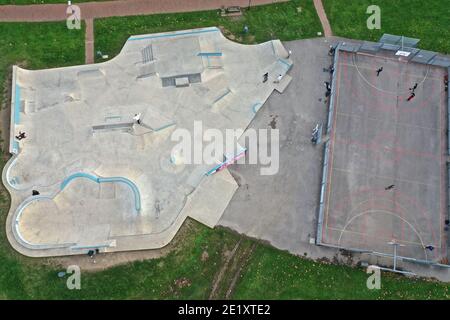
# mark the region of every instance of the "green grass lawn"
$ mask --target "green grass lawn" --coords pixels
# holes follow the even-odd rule
[[[218,15],[218,10],[189,13],[165,14],[142,16],[95,19],[95,49],[112,57],[118,54],[129,36],[134,35],[215,26],[224,28],[228,37],[242,43],[253,43],[267,41],[273,39],[290,40],[315,37],[319,31],[323,31],[311,0],[293,0],[289,2],[256,7],[246,10],[243,16],[239,18],[225,18]],[[242,32],[244,25],[248,25],[250,33],[244,36]],[[297,10],[301,6],[301,13]]]
[[[450,298],[449,285],[433,281],[428,281],[409,279],[399,275],[383,272],[381,276],[381,290],[368,290],[366,284],[368,275],[360,268],[353,268],[346,266],[322,263],[297,257],[285,252],[260,244],[253,254],[251,260],[236,289],[234,299],[251,299],[255,297],[262,299],[446,299]]]
[[[323,0],[324,6],[334,34],[340,36],[351,38],[378,41],[383,33],[387,33],[412,37],[421,39],[419,48],[437,51],[450,54],[450,7],[448,2],[443,0],[379,0],[375,1],[371,0]],[[366,22],[369,16],[366,12],[368,6],[373,4],[378,5],[381,10],[381,30],[371,30],[367,29]]]
[[[4,102],[4,94],[7,83],[7,74],[12,64],[19,64],[28,68],[35,69],[80,64],[84,64],[84,24],[81,30],[68,30],[65,22],[51,22],[49,23],[0,23],[0,102]]]
[[[164,258],[130,263],[98,272],[82,272],[80,291],[66,289],[65,280],[57,277],[57,272],[64,269],[54,265],[54,259],[33,259],[22,256],[10,248],[5,233],[5,222],[9,207],[9,196],[5,190],[0,190],[0,299],[206,299],[209,295],[213,281],[224,261],[225,252],[231,250],[238,240],[239,236],[223,229],[212,230],[193,221],[189,222],[182,235],[177,237],[179,245]],[[356,299],[399,298],[448,298],[448,285],[427,281],[406,279],[396,276],[382,274],[382,291],[368,291],[365,286],[367,276],[362,270],[310,261],[258,243],[242,273],[235,289],[234,298],[290,299],[307,298],[319,299],[342,298]],[[96,22],[97,48],[112,56],[118,53],[127,37],[134,34],[216,25],[221,25],[235,34],[236,39],[243,42],[257,42],[275,38],[289,40],[314,36],[319,27],[310,1],[296,1],[291,3],[251,9],[242,20],[232,21],[218,17],[215,12],[104,19]],[[0,23],[0,71],[2,102],[5,97],[3,93],[11,65],[17,62],[32,69],[80,64],[84,62],[84,30],[69,30],[62,23]],[[251,35],[243,38],[239,33],[244,23],[249,23]],[[241,250],[247,250],[254,245],[254,240],[245,239]],[[222,282],[227,285],[234,279],[226,272]],[[237,252],[236,258],[246,262],[245,252]],[[4,165],[8,156],[1,153],[0,168]],[[225,294],[225,288],[218,288],[219,297]],[[297,8],[302,5],[301,15],[297,17]],[[208,252],[208,259],[202,259],[204,252]],[[236,270],[236,265],[231,261],[230,266]]]

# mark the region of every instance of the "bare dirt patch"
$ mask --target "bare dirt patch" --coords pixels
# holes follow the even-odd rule
[[[223,255],[225,259],[223,264],[214,280],[211,292],[209,296],[209,300],[218,298],[217,297],[217,296],[219,285],[225,273],[228,269],[228,266],[231,260],[238,249],[242,241],[242,238],[240,238],[231,251],[227,250],[223,251]]]

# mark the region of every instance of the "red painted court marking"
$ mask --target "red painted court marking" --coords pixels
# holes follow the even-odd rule
[[[380,143],[374,142],[371,141],[368,145],[354,140],[341,138],[337,138],[336,141],[338,144],[349,145],[354,145],[369,151],[373,152],[372,157],[388,163],[393,163],[401,161],[403,157],[408,157],[427,158],[430,160],[436,160],[439,164],[440,160],[440,156],[432,153],[426,152],[420,152],[415,150],[399,147],[387,149],[383,147]],[[386,159],[386,153],[389,153],[393,155],[392,159]],[[389,141],[387,138],[385,141]]]
[[[431,153],[421,152],[416,150],[412,150],[397,148],[393,150],[398,154],[397,156],[401,155],[404,156],[410,153],[415,156],[420,157],[429,157],[434,159],[439,157]],[[328,191],[327,210],[327,219],[326,228],[332,228],[328,221],[330,217],[329,214],[329,204],[331,191],[331,186]],[[342,139],[335,139],[335,132],[336,126],[335,124],[332,136],[334,138],[331,143],[330,155],[334,153],[335,141],[338,140],[344,140]],[[347,71],[348,68],[340,66],[343,64],[340,64],[338,70],[339,78],[338,76],[339,81],[341,72],[348,80]],[[335,109],[334,112],[334,122],[336,125],[337,120],[337,110],[339,105],[337,96]],[[434,239],[435,239],[434,232],[434,228],[431,226],[430,219],[425,219],[428,221],[429,227]],[[330,157],[329,165],[333,168],[334,161],[334,157]],[[377,146],[372,142],[368,147],[375,150]],[[332,168],[329,172],[329,179],[330,187],[331,185]],[[393,137],[389,140],[395,141],[396,137]],[[406,232],[402,231],[403,239]],[[401,156],[395,160],[397,161],[400,160]],[[381,139],[381,137],[377,137],[376,140]],[[404,223],[402,223],[402,227],[404,230]],[[340,71],[342,67],[345,70]],[[396,208],[396,212],[399,208]],[[386,139],[386,137],[383,138]]]
[[[340,59],[337,75],[336,101],[333,119],[333,131],[331,135],[330,156],[328,166],[328,185],[326,219],[325,228],[328,228],[327,236],[331,241],[330,233],[334,228],[331,223],[336,223],[336,217],[330,215],[330,203],[332,188],[332,183],[334,159],[334,153],[335,143],[353,143],[356,141],[347,140],[340,138],[336,138],[336,127],[339,103],[339,92],[340,82],[343,78],[349,86],[350,92],[354,95],[355,89],[351,83],[348,83],[349,79],[348,74],[348,69]],[[404,157],[411,156],[427,158],[441,162],[441,170],[444,169],[445,163],[445,155],[441,152],[441,155],[436,155],[430,152],[425,152],[417,150],[412,150],[405,148],[398,147],[394,149],[390,149],[390,151],[395,151],[395,161],[399,161]],[[397,190],[397,196],[399,201],[407,201],[418,209],[429,230],[428,235],[431,235],[433,240],[433,244],[437,244],[435,232],[431,222],[430,212],[419,205],[415,199],[413,199],[405,194],[399,194]],[[384,136],[380,134],[367,144],[367,147],[372,148],[375,154],[380,145],[377,141],[388,138],[395,142],[397,138],[391,135],[392,137]],[[401,221],[401,235],[402,241],[407,241],[410,239],[409,228],[405,229],[405,223]],[[430,98],[423,100],[421,104],[422,106],[433,98],[433,94],[436,90],[436,85],[435,81],[432,81]],[[395,200],[394,208],[397,213],[405,219],[406,213],[399,206],[401,205]],[[338,207],[349,206],[342,203],[345,198],[349,199],[350,195],[339,201],[338,205],[333,205],[333,211],[338,210]],[[444,211],[444,207],[442,204],[445,200],[443,196],[442,183],[440,183],[441,190],[440,194],[441,206],[440,204],[442,215]],[[367,216],[361,225],[361,229],[363,233],[367,233]],[[443,117],[440,117],[441,145],[441,149],[442,151],[442,137],[445,136],[445,132],[441,129]],[[372,195],[376,195],[381,196],[382,191],[378,190],[374,193],[370,188],[366,189]],[[423,223],[418,225],[417,221],[414,221],[415,228],[420,231],[419,226],[423,226]],[[363,237],[363,242],[367,244],[367,238],[371,235],[365,234]],[[441,234],[439,237],[439,248],[443,248]],[[374,204],[382,199],[373,199],[369,200]],[[443,90],[439,90],[441,101],[442,101]],[[411,75],[409,73],[405,73],[406,78],[410,79]],[[445,111],[442,108],[442,104],[440,102],[441,114]],[[383,104],[381,108],[387,110],[386,105],[388,104]],[[322,239],[324,239],[325,230],[322,230]],[[401,110],[402,111],[409,112],[412,108]],[[430,254],[436,255],[438,250],[434,250],[437,252],[430,252]],[[422,128],[427,129],[435,130],[434,128]],[[412,215],[413,220],[417,220]],[[400,101],[403,97],[399,96]],[[420,234],[424,235],[421,230]],[[380,94],[378,90],[376,94]],[[380,148],[377,152],[380,153]],[[361,97],[357,96],[359,100]],[[349,195],[355,194],[353,192]]]
[[[378,241],[378,244],[382,243],[384,244],[388,244],[386,243],[393,239],[389,236],[384,235],[384,237],[382,238],[378,236],[385,230],[381,230],[380,232],[376,232],[375,234],[365,234],[364,236],[365,236],[367,240],[372,239]],[[408,244],[411,249],[411,247],[415,248],[419,248],[423,249],[421,244],[417,242],[414,242],[405,240],[395,239],[402,243],[407,244]],[[360,232],[352,230],[350,231],[347,230],[343,232],[345,233],[355,235],[357,235],[363,238],[363,236]],[[330,227],[331,232],[336,233],[341,233],[342,231],[341,229],[331,228]]]
[[[354,205],[348,213],[347,211],[347,218],[345,224],[351,219],[359,213],[353,214],[356,211],[361,212],[371,210],[379,210],[392,212],[406,220],[407,220],[405,216],[407,211],[407,209],[399,205],[391,196],[389,197],[385,195],[384,196],[375,198],[371,197],[366,200],[362,201],[355,206]],[[393,209],[388,203],[395,205]],[[417,226],[417,222],[415,222],[415,227]]]
[[[376,189],[376,188],[365,187],[356,190],[340,200],[339,199],[333,207],[338,211],[344,212],[344,208],[349,207],[350,210],[351,203],[350,198],[355,198],[361,195],[364,197],[361,199],[368,199],[367,195],[375,197],[377,201],[382,201],[388,197],[385,190]],[[433,243],[437,243],[435,233],[430,218],[430,211],[420,206],[418,202],[414,199],[398,190],[396,190],[396,202],[405,203],[417,208],[417,211],[421,213],[422,218],[428,223],[428,229],[431,235],[432,235]],[[403,209],[397,205],[396,209],[399,209],[397,213],[403,218],[411,223],[410,218],[413,218],[414,222],[413,224],[417,230],[421,230],[421,225],[416,220],[414,216],[410,217],[402,216]],[[421,231],[422,235],[424,233]]]

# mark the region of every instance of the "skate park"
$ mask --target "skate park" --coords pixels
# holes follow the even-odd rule
[[[128,39],[119,55],[106,63],[49,70],[31,71],[15,68],[12,106],[10,151],[13,155],[2,175],[14,201],[7,221],[8,238],[16,250],[30,256],[84,254],[93,248],[106,252],[161,248],[170,242],[186,218],[190,217],[210,227],[223,226],[296,254],[319,259],[333,259],[343,251],[351,251],[356,260],[391,266],[393,259],[393,239],[398,245],[398,266],[422,274],[446,278],[447,239],[445,226],[447,218],[447,95],[442,81],[448,73],[448,58],[412,47],[415,60],[393,56],[394,45],[386,50],[380,44],[337,38],[299,40],[282,43],[276,40],[247,47],[225,39],[217,28],[207,28],[169,33],[134,36]],[[200,120],[210,128],[275,128],[280,130],[280,172],[274,176],[260,176],[259,166],[235,165],[208,176],[225,163],[221,156],[213,166],[185,165],[182,158],[172,154],[171,132],[184,127],[191,133],[194,120]],[[320,121],[324,135],[318,146],[311,145],[310,132]],[[327,55],[329,45],[341,44],[337,57]],[[326,99],[324,81],[332,81],[332,96]],[[410,87],[418,82],[415,99],[408,101]],[[384,71],[377,78],[375,70],[384,65]],[[21,132],[26,132],[26,139],[15,139]],[[283,74],[283,81],[274,81],[277,74]],[[263,82],[264,73],[269,73],[269,81]],[[335,69],[330,80],[329,65]],[[425,246],[433,246],[433,252],[426,251]],[[395,185],[391,191],[384,188]]]
[[[14,67],[11,113],[10,151],[13,155],[5,167],[2,175],[3,181],[11,195],[11,206],[7,221],[7,235],[12,246],[22,254],[35,257],[83,254],[92,249],[105,252],[162,248],[170,242],[186,218],[190,217],[211,227],[216,225],[238,186],[227,170],[206,175],[228,160],[218,155],[216,164],[193,165],[180,154],[172,153],[175,143],[170,136],[178,127],[193,133],[193,121],[202,121],[203,127],[224,130],[229,128],[245,130],[258,111],[274,90],[282,93],[292,79],[287,73],[293,65],[288,53],[278,39],[256,45],[242,45],[226,39],[217,27],[207,28],[155,34],[133,36],[128,39],[119,55],[104,63],[34,71]],[[263,74],[269,75],[264,83]]]

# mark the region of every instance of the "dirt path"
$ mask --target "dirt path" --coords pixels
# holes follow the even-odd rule
[[[237,270],[232,278],[232,280],[228,289],[225,296],[225,299],[231,299],[237,282],[242,272],[243,268],[247,265],[252,254],[257,245],[256,241],[255,243],[253,243],[251,247],[246,250],[243,254],[239,262],[239,264]]]
[[[220,282],[221,282],[224,275],[228,268],[228,266],[231,260],[234,256],[242,241],[242,237],[236,244],[232,250],[228,255],[226,258],[225,262],[221,268],[218,274],[213,283],[212,289],[208,299],[210,300],[218,298],[217,297],[217,293],[219,286]]]
[[[237,283],[243,270],[247,264],[253,252],[257,245],[257,242],[252,241],[242,236],[241,237],[231,251],[226,252],[224,261],[221,267],[213,281],[211,292],[209,296],[209,300],[216,299],[229,299],[231,298]]]
[[[329,37],[333,35],[332,32],[332,30],[325,11],[321,0],[314,0],[314,4],[315,8],[320,20],[324,31],[324,35],[325,37]]]
[[[118,0],[114,1],[77,3],[81,11],[81,19],[91,19],[116,16],[123,16],[140,15],[160,13],[186,12],[218,9],[222,6],[235,6],[248,7],[249,0],[191,0],[187,1],[173,0]],[[67,4],[44,4],[42,5],[4,5],[0,6],[0,21],[58,21],[65,20],[67,16],[66,14]],[[251,0],[252,6],[282,2],[287,0]]]

